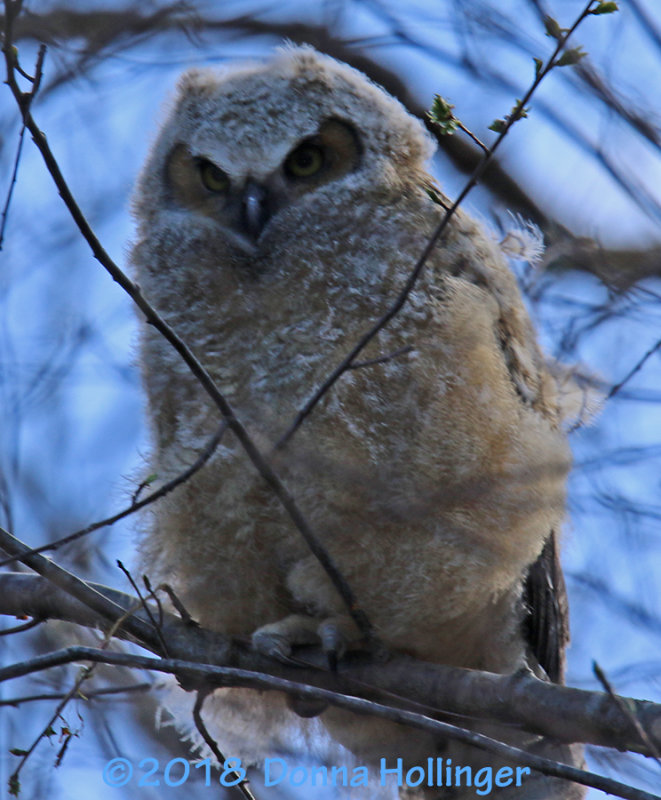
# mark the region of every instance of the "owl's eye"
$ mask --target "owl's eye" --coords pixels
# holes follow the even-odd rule
[[[226,173],[210,161],[206,160],[200,160],[199,165],[200,178],[205,188],[212,192],[218,193],[228,191],[230,182]]]
[[[312,144],[303,144],[293,151],[288,157],[284,165],[285,171],[290,177],[301,178],[310,177],[319,172],[324,165],[324,155],[322,149]]]

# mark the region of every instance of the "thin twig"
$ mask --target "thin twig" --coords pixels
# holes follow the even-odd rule
[[[183,603],[174,590],[168,583],[161,583],[155,591],[161,590],[166,592],[173,606],[183,621],[188,624],[195,624],[193,618],[186,608]],[[147,580],[147,576],[143,577]]]
[[[621,697],[617,695],[605,673],[597,662],[593,660],[593,672],[613,701],[619,707],[638,733],[642,741],[649,749],[653,757],[659,766],[661,766],[661,754],[649,735],[642,726],[640,722],[627,706],[625,700]]]
[[[457,127],[469,137],[485,154],[489,152],[488,146],[484,143],[469,129],[460,121],[456,119]]]
[[[17,175],[20,162],[26,127],[24,118],[18,137],[18,143],[9,187],[0,222],[0,252],[2,248],[8,213],[17,179]],[[40,44],[35,69],[34,77],[30,76],[21,69],[15,59],[14,64],[21,75],[32,83],[31,91],[23,94],[23,119],[25,115],[25,111],[29,108],[39,89],[43,74],[43,67],[46,51],[45,44]]]
[[[398,313],[407,301],[432,251],[443,235],[450,221],[463,201],[482,176],[513,124],[524,115],[526,106],[541,82],[554,67],[556,60],[577,27],[588,15],[595,0],[589,0],[584,9],[571,27],[557,42],[555,49],[543,68],[538,71],[532,84],[522,99],[516,103],[510,115],[504,120],[502,129],[492,146],[481,158],[463,189],[447,211],[428,241],[398,296],[386,311],[360,339],[352,349],[313,394],[299,411],[295,419],[276,444],[275,450],[282,449],[292,437],[321,399],[349,368],[358,355],[372,340]]]
[[[250,688],[275,690],[317,701],[323,701],[360,714],[364,714],[425,730],[438,736],[462,742],[531,768],[540,773],[594,788],[627,800],[661,800],[661,796],[640,790],[606,777],[542,757],[476,732],[405,710],[393,708],[371,701],[322,689],[260,673],[235,668],[204,665],[173,659],[163,659],[106,651],[84,647],[71,647],[0,669],[0,681],[29,674],[76,661],[90,661],[150,670],[174,675],[183,673],[190,677],[197,677],[206,683],[213,679],[223,686],[234,685]]]
[[[149,578],[146,574],[142,575],[143,582],[151,599],[156,603],[159,617],[158,624],[159,628],[162,628],[164,617],[164,610],[160,599],[158,596],[158,586],[156,590],[154,590],[151,585]]]
[[[35,738],[27,750],[23,752],[17,766],[9,778],[9,785],[14,788],[19,786],[19,776],[21,771],[42,739],[48,736],[58,718],[60,718],[64,710],[72,698],[80,693],[80,688],[92,675],[99,661],[81,669],[71,689],[65,694],[48,721],[41,731]],[[109,630],[105,634],[104,639],[98,651],[103,652],[109,645],[117,630],[121,627],[125,620],[132,616],[136,610],[140,607],[140,603],[136,603],[133,608],[124,612],[123,616],[116,620]],[[64,744],[57,755],[55,762],[56,767],[60,765],[73,734],[69,734],[65,740]]]
[[[210,734],[202,718],[201,713],[204,702],[211,692],[211,689],[202,689],[197,691],[196,698],[192,713],[194,722],[198,731],[216,759],[219,765],[225,769],[228,761],[220,750],[217,743]],[[248,800],[257,800],[249,788],[249,782],[246,778],[242,778],[238,773],[230,769],[229,774],[237,782],[230,784],[236,787],[243,796]]]
[[[375,641],[373,629],[365,613],[358,605],[354,594],[327,551],[312,530],[296,501],[236,416],[232,407],[216,385],[208,372],[186,344],[165,321],[145,298],[140,289],[115,263],[104,248],[76,202],[44,135],[32,116],[29,108],[23,108],[23,96],[14,76],[15,60],[12,50],[12,27],[16,12],[12,0],[5,0],[5,39],[4,48],[8,84],[24,116],[24,121],[71,216],[98,261],[133,300],[145,316],[146,322],[154,327],[177,351],[218,409],[260,475],[271,488],[333,584],[363,636],[370,641]]]
[[[5,636],[14,634],[26,631],[31,629],[43,623],[46,620],[39,618],[34,618],[25,623],[9,628],[4,629],[0,630],[0,636]]]
[[[166,657],[170,655],[167,644],[163,636],[161,628],[154,617],[140,590],[129,571],[120,559],[117,559],[117,565],[124,574],[136,593],[142,607],[153,626],[161,645],[162,651]]]
[[[646,352],[629,372],[622,380],[611,388],[606,397],[606,400],[610,400],[614,396],[627,384],[632,377],[640,371],[648,359],[661,348],[661,338]]]
[[[18,142],[10,183],[7,194],[1,217],[0,226],[0,251],[2,249],[5,231],[9,209],[17,179],[17,176],[21,155],[24,139],[25,129],[25,125],[22,125],[19,133]]]
[[[122,687],[111,687],[85,692],[86,693],[79,692],[79,698],[86,701],[92,701],[98,698],[109,695],[126,694],[149,691],[153,688],[153,684],[149,682],[144,682]],[[0,707],[5,706],[18,707],[24,703],[37,702],[62,699],[66,694],[60,692],[54,693],[51,692],[33,695],[28,695],[0,700]]]
[[[28,555],[38,554],[47,551],[56,550],[60,547],[83,537],[101,528],[112,525],[118,521],[138,511],[166,495],[185,482],[204,466],[216,449],[227,427],[227,422],[223,420],[217,431],[209,441],[194,463],[184,471],[142,500],[133,500],[130,506],[106,519],[91,524],[82,529],[44,545],[28,550],[20,556],[12,556],[0,561],[0,568],[23,558]]]
[[[363,361],[354,361],[349,367],[349,369],[357,369],[371,366],[387,362],[403,355],[407,354],[415,349],[413,345],[406,345],[386,355]]]

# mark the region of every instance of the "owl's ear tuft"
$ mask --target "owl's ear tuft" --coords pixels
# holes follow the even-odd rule
[[[336,63],[334,59],[322,53],[309,44],[304,43],[300,44],[294,43],[288,40],[283,44],[275,48],[271,61],[278,66],[287,65],[292,66],[296,70],[307,71],[305,70],[316,71],[322,68],[324,61],[329,61]]]
[[[328,89],[332,81],[327,74],[329,66],[332,65],[331,70],[338,67],[338,63],[307,44],[299,45],[289,42],[277,48],[271,62],[274,70],[299,85],[317,85]]]
[[[214,85],[217,79],[217,73],[210,69],[194,67],[185,71],[178,80],[176,90],[178,97],[188,97],[192,96],[201,97],[210,93],[210,87]]]

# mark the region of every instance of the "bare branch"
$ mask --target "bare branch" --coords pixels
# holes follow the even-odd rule
[[[44,620],[40,617],[35,617],[35,618],[23,624],[18,625],[13,627],[0,630],[0,636],[4,636],[11,635],[18,633],[24,632],[40,625]]]
[[[220,765],[224,765],[226,761],[225,757],[221,752],[217,744],[208,731],[201,716],[202,707],[205,700],[212,691],[209,689],[200,689],[197,692],[192,714],[195,725],[198,731]],[[248,780],[239,776],[236,772],[230,771],[229,774],[232,778],[232,785],[236,787],[247,800],[257,800],[250,790]]]
[[[373,629],[366,615],[358,605],[353,592],[326,550],[312,530],[293,497],[249,435],[225,397],[220,391],[205,368],[185,343],[164,320],[142,294],[139,286],[130,280],[111,258],[95,234],[74,198],[44,135],[32,117],[29,106],[25,106],[22,93],[15,78],[16,59],[13,46],[12,31],[13,21],[21,6],[5,0],[5,34],[4,47],[8,85],[23,115],[24,122],[41,154],[45,164],[73,220],[98,261],[133,300],[145,316],[146,322],[159,331],[178,353],[217,407],[228,426],[236,436],[257,471],[271,488],[330,579],[359,629],[368,640],[375,640]]]
[[[413,351],[414,347],[410,344],[405,346],[401,347],[390,353],[383,356],[363,361],[354,361],[349,367],[349,369],[357,369],[387,362]]]
[[[129,694],[146,692],[152,689],[153,684],[149,682],[144,682],[123,686],[102,688],[84,692],[79,692],[79,697],[87,702],[108,696],[115,696],[119,694]],[[26,703],[59,700],[63,698],[66,694],[55,692],[48,692],[39,694],[22,696],[0,700],[0,707],[5,706],[18,707]]]
[[[90,608],[104,619],[114,623],[125,614],[126,610],[71,573],[40,555],[26,555],[29,549],[21,542],[0,527],[0,548],[13,555],[19,556],[21,560],[49,581]],[[137,618],[130,618],[125,621],[123,626],[127,632],[141,641],[149,642],[152,649],[158,651],[159,645],[152,626]]]
[[[51,715],[48,721],[29,747],[21,755],[21,759],[9,778],[9,785],[13,788],[19,788],[19,774],[40,742],[49,735],[55,724],[72,698],[79,694],[81,686],[91,677],[96,667],[96,662],[87,667],[80,669],[76,678],[71,688],[62,698]],[[106,633],[101,649],[105,649],[125,620],[132,616],[135,610],[142,606],[139,601],[132,604],[131,608],[125,612],[119,619],[115,620]],[[68,732],[55,761],[55,767],[60,766],[74,733]]]
[[[614,705],[610,695],[551,684],[522,671],[513,675],[502,675],[423,662],[401,655],[393,655],[384,663],[376,661],[363,652],[351,652],[340,662],[338,674],[327,671],[324,653],[308,648],[297,649],[297,667],[264,656],[251,650],[246,642],[192,625],[164,612],[162,631],[172,655],[190,662],[223,665],[264,673],[343,694],[361,695],[417,711],[424,705],[426,715],[454,715],[474,719],[484,719],[515,726],[558,742],[583,742],[651,755],[652,751],[640,738],[636,725]],[[15,614],[18,608],[30,615],[62,619],[107,630],[108,622],[37,576],[21,574],[1,574],[0,579],[0,613]],[[661,747],[661,705],[631,698],[623,698],[634,717],[647,732],[654,747]],[[119,607],[130,608],[136,599],[99,585],[93,585],[98,591],[113,598]],[[0,671],[0,680],[32,672],[32,661]],[[146,648],[155,649],[150,643],[141,642]],[[117,636],[127,635],[118,629]]]
[[[158,638],[160,645],[160,652],[167,657],[170,655],[166,641],[163,636],[161,626],[156,620],[150,608],[133,578],[130,572],[124,565],[122,561],[118,559],[116,563],[119,568],[124,574],[138,597],[138,603],[148,618]],[[159,611],[162,611],[159,606]]]
[[[386,325],[396,316],[407,301],[434,248],[440,241],[448,225],[461,204],[480,179],[513,125],[524,116],[526,107],[542,81],[557,64],[559,55],[564,49],[570,37],[583,20],[588,16],[595,0],[589,0],[584,9],[569,29],[558,38],[556,47],[545,65],[539,69],[531,85],[522,100],[518,100],[509,116],[500,122],[499,135],[478,163],[468,181],[456,199],[446,211],[413,268],[403,288],[387,310],[359,340],[341,362],[318,388],[300,410],[290,426],[277,442],[276,449],[282,449],[293,436],[321,399],[349,368],[359,354]]]
[[[21,556],[13,556],[0,561],[0,567],[10,564],[27,556],[57,549],[89,534],[101,528],[112,525],[122,519],[135,513],[150,504],[167,495],[177,487],[185,482],[204,466],[215,451],[227,427],[227,423],[223,420],[221,424],[200,455],[193,464],[174,478],[140,501],[135,494],[130,506],[106,519],[90,524],[84,528],[42,546],[30,549]]]
[[[661,338],[651,347],[645,353],[631,369],[625,377],[611,388],[607,395],[606,399],[610,399],[614,396],[629,382],[632,377],[640,371],[648,359],[657,352],[658,352],[661,347]]]
[[[592,665],[594,673],[606,691],[625,716],[629,719],[636,729],[642,741],[645,743],[656,762],[661,766],[661,755],[658,748],[651,740],[647,732],[631,712],[626,703],[621,697],[617,696],[612,686],[605,673],[595,660]]]
[[[23,144],[24,140],[25,126],[22,124],[19,134],[17,147],[8,190],[0,221],[0,250],[2,250],[6,225],[14,189],[17,179],[17,175],[20,162]]]
[[[76,661],[86,661],[134,667],[202,680],[206,685],[215,678],[221,686],[233,685],[264,690],[276,690],[300,696],[307,700],[331,704],[348,710],[407,725],[462,742],[532,768],[541,773],[595,788],[628,800],[661,800],[661,797],[584,770],[578,769],[501,742],[490,737],[412,712],[387,706],[364,699],[337,693],[293,681],[236,668],[204,666],[176,659],[160,659],[110,652],[84,647],[72,647],[16,665],[0,669],[0,681]]]

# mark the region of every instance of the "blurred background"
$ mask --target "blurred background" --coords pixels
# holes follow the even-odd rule
[[[563,553],[573,619],[568,684],[600,690],[591,665],[596,660],[620,694],[661,701],[661,263],[661,13],[655,0],[620,0],[618,14],[588,17],[571,42],[589,52],[578,66],[554,69],[532,100],[528,118],[516,124],[465,207],[501,236],[517,213],[543,230],[547,251],[538,267],[513,262],[547,353],[567,363],[579,363],[596,376],[605,396],[624,381],[592,424],[571,433],[575,459]],[[568,28],[584,7],[584,0],[345,0],[109,3],[71,0],[65,3],[27,2],[14,30],[21,66],[31,74],[40,41],[48,45],[43,81],[33,110],[82,209],[111,256],[123,267],[132,230],[128,198],[166,100],[183,68],[261,57],[285,41],[305,42],[360,68],[422,117],[437,92],[455,106],[455,115],[488,145],[496,137],[487,127],[510,110],[534,79],[533,57],[547,59],[556,43],[543,32],[546,13]],[[0,261],[0,523],[33,547],[63,536],[127,505],[140,476],[148,442],[136,356],[138,321],[128,298],[96,262],[74,226],[27,134],[9,207],[3,216]],[[170,729],[153,730],[154,701],[122,693],[71,702],[61,720],[75,734],[60,767],[54,768],[61,732],[40,744],[22,773],[22,798],[118,797],[99,777],[108,758],[189,757]],[[17,762],[9,747],[27,748],[55,708],[53,699],[6,704],[17,697],[62,693],[71,687],[76,670],[62,668],[0,686],[0,784],[4,787]],[[136,522],[128,520],[57,552],[57,560],[82,576],[131,591],[115,559],[132,565]],[[461,132],[441,140],[432,171],[450,198],[459,194],[481,153]],[[1,665],[78,640],[98,641],[63,624],[50,623],[27,633],[0,638]],[[652,761],[588,748],[589,768],[652,791],[661,785],[661,767]],[[5,206],[19,147],[20,117],[8,88],[0,92],[0,203]],[[150,678],[133,671],[99,670],[88,689],[132,686]],[[191,797],[190,787],[133,790],[140,798]]]

